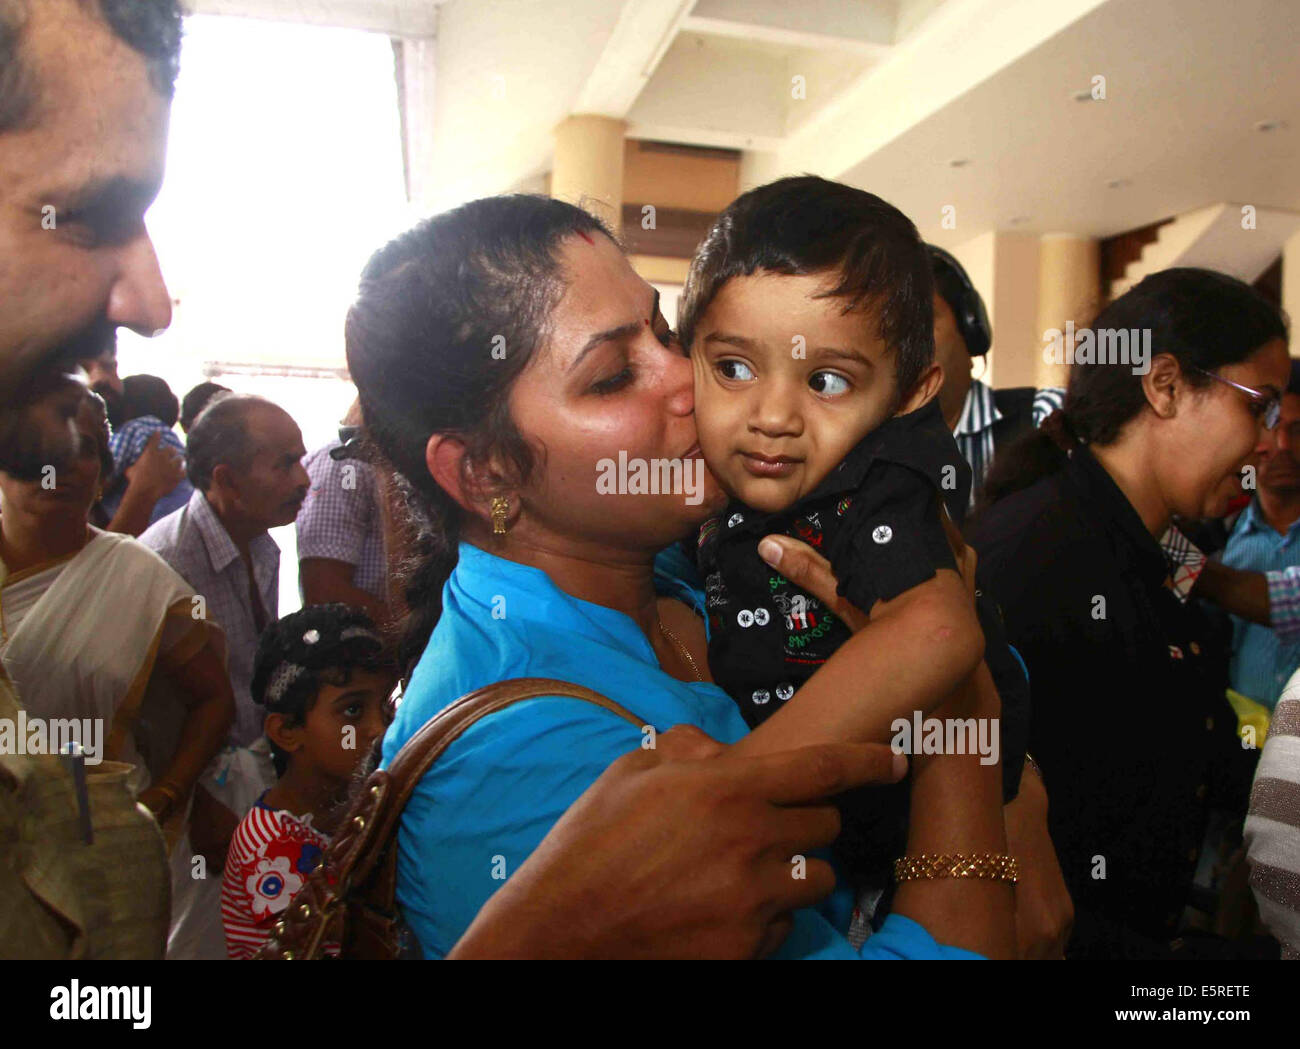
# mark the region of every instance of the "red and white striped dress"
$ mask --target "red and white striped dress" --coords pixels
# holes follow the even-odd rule
[[[229,958],[238,960],[250,959],[268,937],[271,929],[321,861],[328,839],[311,826],[311,814],[301,817],[269,807],[260,797],[253,808],[246,814],[233,835],[223,875],[222,896],[222,917]],[[328,953],[338,953],[336,947],[327,946]]]

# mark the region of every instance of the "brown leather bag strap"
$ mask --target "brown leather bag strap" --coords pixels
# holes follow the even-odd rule
[[[540,678],[516,678],[492,684],[462,696],[425,723],[401,748],[386,771],[388,780],[384,787],[384,801],[377,825],[367,837],[370,842],[388,842],[394,835],[403,810],[418,783],[450,745],[480,720],[520,701],[549,696],[580,699],[601,707],[623,718],[640,729],[645,723],[616,702],[588,688],[556,679]],[[382,850],[370,849],[357,862],[351,873],[351,884],[359,884],[369,875]]]

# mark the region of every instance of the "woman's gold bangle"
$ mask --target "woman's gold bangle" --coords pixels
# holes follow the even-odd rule
[[[958,878],[976,878],[1016,883],[1018,877],[1018,864],[1015,858],[1007,855],[991,854],[923,854],[902,857],[894,861],[894,878],[900,882],[919,879]]]

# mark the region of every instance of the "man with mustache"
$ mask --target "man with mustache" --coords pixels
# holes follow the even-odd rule
[[[83,389],[71,374],[78,359],[95,356],[119,326],[149,334],[169,324],[171,304],[144,223],[144,213],[161,184],[170,100],[179,60],[181,16],[174,3],[0,0],[0,469],[19,478],[57,477],[77,447],[73,420]],[[0,754],[0,837],[13,842],[12,858],[0,865],[0,953],[20,957],[104,957],[109,930],[93,899],[96,874],[78,863],[78,805],[71,777],[54,756]],[[0,682],[0,718],[16,719],[19,703],[7,682]],[[151,881],[166,884],[165,870]]]
[[[117,327],[153,334],[170,323],[171,304],[143,218],[162,181],[170,102],[179,59],[181,15],[175,0],[0,0],[0,469],[29,479],[65,462],[74,450],[75,361],[94,355]],[[735,759],[696,730],[684,727],[660,734],[655,751],[639,751],[615,762],[485,907],[452,956],[745,956],[776,947],[790,923],[781,916],[811,901],[810,883],[790,878],[790,856],[829,843],[839,824],[833,808],[813,802],[853,786],[898,778],[887,747],[828,745],[760,759]],[[0,957],[96,957],[104,933],[81,902],[94,893],[92,878],[77,866],[77,804],[70,777],[55,758],[0,754],[0,839],[15,845],[0,863]],[[783,571],[806,585],[816,567],[792,552]],[[16,719],[19,701],[6,681],[0,681],[0,718]]]

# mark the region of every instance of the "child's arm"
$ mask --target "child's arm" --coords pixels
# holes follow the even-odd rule
[[[966,585],[955,571],[940,568],[931,579],[871,608],[870,618],[780,710],[734,746],[744,753],[773,752],[823,742],[887,742],[895,718],[911,718],[914,711],[930,712],[982,664],[984,638]]]

